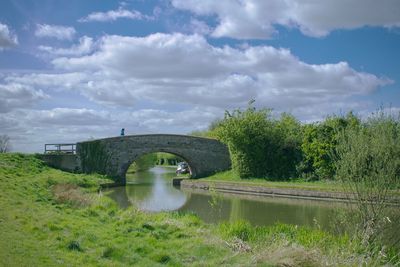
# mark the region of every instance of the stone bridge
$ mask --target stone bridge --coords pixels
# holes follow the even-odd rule
[[[227,147],[217,140],[183,135],[157,134],[149,135],[136,135],[115,137],[95,140],[77,143],[77,165],[80,171],[87,173],[95,172],[109,176],[115,179],[116,182],[125,184],[125,176],[128,168],[134,161],[145,154],[157,152],[166,152],[174,154],[182,158],[189,164],[193,178],[198,178],[229,169],[231,165],[230,156]]]

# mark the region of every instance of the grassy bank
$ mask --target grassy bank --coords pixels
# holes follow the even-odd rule
[[[155,214],[142,212],[133,208],[122,210],[112,201],[98,192],[100,184],[109,181],[103,177],[94,175],[85,175],[65,173],[45,166],[32,156],[17,154],[0,154],[0,254],[0,266],[156,266],[160,265],[177,266],[307,266],[336,265],[356,266],[364,262],[371,265],[378,265],[386,258],[370,257],[359,244],[345,236],[334,236],[321,231],[286,225],[277,225],[270,227],[253,227],[243,222],[232,224],[206,225],[195,215],[172,212]]]
[[[252,178],[241,179],[233,170],[227,170],[229,171],[219,172],[213,175],[197,180],[194,179],[190,181],[194,183],[198,182],[200,183],[205,181],[214,182],[227,182],[236,184],[239,186],[259,186],[267,188],[287,189],[302,190],[321,192],[345,193],[349,191],[349,187],[344,186],[342,182],[335,180],[327,180],[307,181],[303,179],[292,179],[284,181],[274,181],[274,179]],[[400,189],[393,189],[389,191],[389,195],[392,197],[397,199],[397,203],[400,196]]]
[[[224,181],[236,183],[246,185],[258,185],[273,188],[284,188],[288,189],[290,188],[294,189],[311,190],[321,191],[338,192],[342,192],[344,189],[340,182],[336,181],[328,180],[310,181],[306,181],[301,179],[294,179],[286,181],[273,181],[273,179],[252,178],[242,179],[234,171],[230,170],[228,171],[220,172],[208,177],[202,179],[202,180],[213,181]]]

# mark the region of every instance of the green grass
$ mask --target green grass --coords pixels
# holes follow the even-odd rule
[[[223,182],[236,183],[242,185],[247,185],[262,186],[270,188],[296,189],[303,190],[310,190],[328,192],[345,192],[349,190],[349,188],[344,186],[340,181],[330,180],[313,181],[309,181],[302,179],[293,179],[285,181],[275,181],[274,179],[262,178],[249,178],[243,179],[237,174],[232,170],[227,171],[219,172],[213,175],[197,180],[191,180],[194,182],[208,181],[215,182]],[[390,191],[390,194],[396,197],[400,197],[400,189],[395,189]]]
[[[336,181],[307,181],[300,179],[296,179],[285,181],[274,181],[269,179],[255,178],[242,179],[232,170],[220,172],[208,177],[204,178],[200,180],[213,181],[223,181],[236,183],[246,185],[253,185],[269,187],[274,188],[289,188],[307,190],[325,191],[336,192],[342,192],[344,189],[340,183]]]
[[[99,192],[100,184],[110,181],[103,176],[65,173],[45,166],[42,162],[30,155],[14,154],[0,154],[0,266],[187,266],[319,266],[326,262],[339,265],[357,265],[365,258],[346,236],[334,236],[324,232],[295,226],[281,225],[270,227],[253,227],[243,221],[233,224],[210,225],[204,224],[196,215],[176,212],[164,213],[147,213],[131,208],[124,210],[118,208],[115,202]]]
[[[244,259],[236,259],[228,247],[222,245],[222,241],[215,238],[198,217],[190,214],[170,213],[148,214],[134,209],[120,210],[112,200],[97,193],[100,184],[107,181],[103,176],[71,174],[49,168],[33,157],[19,154],[2,154],[0,158],[0,186],[1,190],[0,205],[0,230],[3,236],[0,240],[0,266],[53,266],[57,265],[78,266],[126,266],[130,265],[153,266],[164,264],[174,266],[196,264],[206,261],[209,265],[219,265],[223,259],[228,264],[242,263]],[[60,185],[73,192],[60,198],[55,187]],[[90,198],[90,202],[83,205],[76,205],[82,199]]]

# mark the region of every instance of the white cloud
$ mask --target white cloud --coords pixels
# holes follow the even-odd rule
[[[83,73],[73,72],[67,73],[59,73],[55,74],[43,73],[36,73],[21,75],[14,74],[8,76],[3,79],[10,84],[20,84],[37,88],[43,88],[50,89],[55,91],[66,90],[78,90],[80,84],[84,83],[88,79],[87,75]]]
[[[41,124],[49,124],[54,126],[58,125],[73,126],[104,125],[110,122],[110,118],[108,116],[106,112],[101,112],[84,108],[80,109],[62,108],[56,108],[51,110],[45,110],[30,112],[28,116],[33,120]]]
[[[194,129],[205,128],[211,120],[215,119],[222,111],[213,109],[195,109],[176,112],[171,112],[155,109],[142,109],[130,112],[125,111],[119,112],[98,111],[96,110],[83,108],[79,109],[65,108],[57,108],[48,110],[25,110],[27,109],[15,110],[6,114],[0,114],[0,125],[2,125],[2,134],[6,134],[10,136],[13,147],[16,151],[33,152],[42,152],[45,143],[76,142],[87,140],[91,138],[102,138],[119,135],[120,128],[125,128],[127,135],[138,134],[161,133],[186,133]]]
[[[98,21],[103,22],[110,21],[114,21],[122,18],[136,20],[151,19],[151,17],[144,15],[140,12],[136,10],[126,10],[121,7],[116,10],[112,10],[105,12],[96,12],[92,13],[85,17],[78,20],[80,22],[85,22]]]
[[[4,49],[13,47],[17,45],[18,44],[18,40],[16,35],[11,32],[6,24],[4,24],[0,23],[0,51]]]
[[[209,108],[202,108],[196,107],[190,109],[177,112],[173,112],[155,109],[144,109],[132,112],[123,113],[119,120],[122,125],[126,125],[126,129],[130,134],[135,133],[135,130],[140,129],[144,130],[144,133],[160,133],[161,130],[164,133],[177,133],[178,128],[180,133],[187,133],[195,129],[203,129],[207,127],[210,121],[220,117],[223,112],[221,109]],[[134,126],[134,128],[129,128],[129,126]]]
[[[345,62],[321,64],[308,64],[295,57],[290,50],[266,46],[218,47],[212,45],[201,35],[169,34],[155,34],[143,37],[105,36],[96,41],[96,45],[90,54],[58,57],[52,61],[56,69],[51,73],[13,74],[2,76],[3,83],[11,87],[0,86],[0,109],[9,113],[0,114],[0,121],[7,134],[17,131],[18,144],[12,146],[22,151],[39,151],[43,143],[58,142],[73,142],[85,140],[92,136],[96,138],[118,135],[120,129],[125,128],[128,134],[157,133],[187,133],[195,129],[204,129],[214,119],[223,116],[224,110],[246,106],[249,99],[256,99],[256,106],[271,107],[278,111],[290,111],[304,121],[321,119],[327,114],[351,108],[364,110],[371,106],[366,102],[353,100],[354,96],[367,95],[392,81],[372,74],[355,70]],[[81,98],[79,103],[65,103],[64,108],[45,110],[29,110],[25,108],[46,96],[43,92],[57,94],[60,98],[69,93]]]
[[[84,70],[101,70],[115,76],[121,75],[139,78],[151,78],[156,76],[158,78],[197,78],[204,77],[208,78],[222,71],[223,65],[214,59],[222,50],[210,46],[204,38],[198,35],[194,35],[188,36],[180,34],[162,34],[158,33],[143,37],[106,36],[101,39],[99,46],[99,50],[91,56],[68,58],[67,57],[55,59],[53,62],[57,68],[69,70],[71,69]]]
[[[2,133],[9,135],[11,139],[12,146],[15,151],[30,152],[43,152],[44,144],[49,143],[71,142],[72,143],[89,139],[92,136],[103,137],[112,135],[104,125],[110,125],[110,120],[105,112],[98,112],[88,109],[75,109],[57,108],[48,110],[32,110],[24,109],[14,110],[6,114],[0,114],[0,123],[2,126]]]
[[[218,1],[210,0],[172,0],[172,4],[177,8],[190,11],[201,16],[217,16],[218,24],[212,33],[213,37],[230,37],[240,39],[262,39],[269,38],[276,32],[275,25],[282,25],[290,28],[294,27],[299,28],[302,33],[306,35],[319,37],[324,36],[337,29],[353,29],[367,26],[390,27],[400,27],[400,3],[396,0],[384,0],[380,1],[370,0],[326,1],[304,0],[289,0],[285,1],[277,0],[258,0],[238,1],[222,0]]]
[[[92,51],[93,47],[93,39],[89,37],[85,36],[79,39],[79,44],[75,45],[73,45],[69,48],[57,48],[46,46],[38,46],[39,50],[43,51],[56,56],[79,56],[83,55],[88,54]]]
[[[241,49],[226,46],[221,48],[210,45],[204,38],[198,35],[156,34],[143,37],[106,36],[100,40],[98,50],[91,55],[71,58],[64,57],[55,59],[52,63],[61,71],[85,72],[90,79],[80,86],[85,94],[91,99],[103,103],[118,105],[133,106],[137,100],[144,99],[161,103],[174,102],[205,106],[230,107],[245,105],[249,99],[255,98],[261,104],[274,107],[284,105],[290,108],[343,98],[361,94],[367,94],[382,86],[393,82],[388,79],[378,77],[372,74],[356,71],[345,62],[329,64],[311,65],[301,61],[288,50],[265,46],[248,47]]]
[[[16,83],[10,83],[8,84],[0,84],[0,113],[5,113],[17,108],[21,108],[28,107],[39,100],[49,97],[40,90],[35,89],[29,85],[25,85]]]
[[[211,28],[203,21],[193,18],[192,17],[189,24],[187,27],[189,32],[203,35],[208,35],[210,32],[211,34]]]
[[[55,38],[59,40],[72,40],[75,34],[76,34],[76,30],[72,27],[67,27],[58,25],[38,24],[37,23],[35,32],[35,36],[40,37],[44,37]]]

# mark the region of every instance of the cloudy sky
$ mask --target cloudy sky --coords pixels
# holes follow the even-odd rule
[[[362,116],[382,106],[397,111],[400,107],[400,0],[386,0],[179,0],[84,1],[80,0],[1,0],[0,5],[0,134],[10,135],[14,151],[41,152],[45,143],[71,142],[118,135],[121,128],[125,128],[127,134],[158,133],[186,134],[194,130],[205,129],[212,120],[222,117],[226,109],[245,107],[250,99],[255,99],[256,106],[273,108],[277,112],[290,112],[304,122],[320,120],[329,114],[343,114],[351,109]]]

